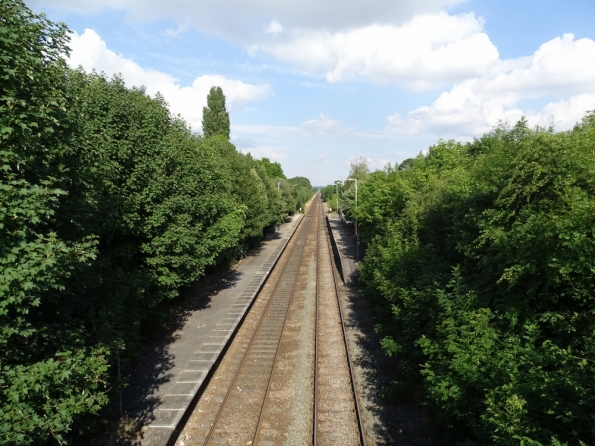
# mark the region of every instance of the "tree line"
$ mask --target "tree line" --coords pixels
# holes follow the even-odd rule
[[[163,96],[149,97],[142,88],[126,88],[123,78],[68,68],[65,59],[69,53],[69,29],[29,10],[21,0],[0,0],[0,263],[0,444],[36,444],[48,441],[67,442],[70,435],[92,429],[96,414],[119,392],[114,366],[116,354],[126,363],[135,356],[144,339],[167,320],[168,303],[214,267],[226,265],[259,243],[264,235],[303,205],[313,192],[308,180],[301,177],[287,180],[279,163],[239,153],[229,139],[229,118],[221,88],[211,88],[203,121],[203,135],[194,134],[187,123],[171,113]]]
[[[377,332],[381,335],[383,348],[401,374],[383,393],[399,400],[412,398],[412,389],[417,389],[439,428],[446,444],[473,445],[595,444],[595,318],[595,112],[590,112],[570,131],[556,132],[551,128],[529,128],[524,118],[512,126],[502,124],[470,143],[440,140],[423,155],[366,175],[359,185],[358,209],[352,209],[368,248],[361,266],[361,285],[378,316]],[[336,186],[326,186],[330,199]]]

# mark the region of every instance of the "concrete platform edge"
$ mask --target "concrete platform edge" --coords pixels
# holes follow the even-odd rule
[[[144,446],[174,446],[192,411],[196,405],[214,372],[217,366],[225,354],[242,324],[247,314],[272,271],[278,262],[287,245],[303,221],[303,215],[301,215],[299,220],[295,225],[291,232],[281,246],[281,249],[275,254],[275,258],[270,267],[268,267],[266,273],[262,275],[262,279],[259,286],[252,294],[251,299],[249,304],[241,316],[234,324],[233,329],[229,337],[216,354],[216,358],[210,367],[208,372],[199,385],[195,387],[184,411],[175,423],[175,426],[153,427],[152,430],[158,430],[163,431],[156,435],[151,435],[155,441],[140,442]]]
[[[326,219],[327,227],[329,231],[333,249],[338,253],[338,264],[337,266],[340,270],[340,275],[345,285],[346,282],[346,272],[347,274],[351,271],[345,271],[344,264],[348,261],[344,257],[342,251],[338,247],[337,241],[335,237],[335,233],[330,222],[329,216],[326,214]]]

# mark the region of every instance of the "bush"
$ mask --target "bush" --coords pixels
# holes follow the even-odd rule
[[[361,271],[367,294],[382,311],[380,328],[386,353],[395,356],[403,371],[422,385],[427,403],[439,423],[449,428],[449,442],[504,445],[535,442],[548,444],[553,441],[595,443],[595,399],[588,388],[595,377],[595,357],[592,274],[595,269],[595,166],[592,149],[595,139],[595,118],[591,113],[571,131],[556,133],[549,129],[528,129],[524,120],[511,129],[503,125],[470,144],[440,141],[427,154],[411,161],[406,169],[374,173],[362,186],[362,204],[357,212],[369,248]]]
[[[121,350],[125,365],[137,352],[144,334],[167,319],[167,302],[178,297],[181,289],[205,275],[206,269],[242,251],[245,246],[259,242],[265,230],[286,218],[287,204],[262,163],[240,153],[223,137],[202,138],[193,134],[187,124],[170,113],[163,97],[149,98],[142,89],[127,88],[121,78],[67,69],[64,58],[68,53],[68,29],[31,12],[20,0],[0,0],[0,138],[0,323],[0,444],[38,444],[49,441],[67,442],[67,434],[75,428],[83,434],[90,424],[85,421],[116,395],[120,386],[111,367]],[[281,166],[268,164],[278,174]]]

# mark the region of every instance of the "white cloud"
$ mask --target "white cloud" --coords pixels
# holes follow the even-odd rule
[[[344,32],[291,30],[285,38],[251,46],[252,54],[265,53],[285,62],[299,70],[314,74],[324,74],[328,82],[338,82],[348,79],[361,79],[383,84],[401,84],[417,89],[425,89],[486,74],[497,64],[499,55],[496,48],[483,31],[483,21],[472,14],[452,16],[445,13],[417,16],[402,26],[374,24]]]
[[[502,61],[491,75],[464,81],[454,85],[450,91],[442,93],[431,106],[422,106],[410,112],[405,116],[395,113],[387,118],[387,130],[406,135],[416,135],[427,133],[442,135],[446,134],[462,137],[476,136],[491,129],[499,120],[514,122],[524,115],[528,118],[530,125],[548,126],[553,120],[558,130],[570,129],[587,111],[595,107],[595,42],[589,39],[575,40],[571,33],[544,43],[531,57]],[[538,111],[522,110],[519,104],[523,99],[532,99],[546,97],[556,98]]]
[[[30,0],[29,6],[55,6],[83,12],[110,10],[126,11],[129,16],[140,20],[173,19],[176,25],[163,33],[173,37],[190,28],[220,36],[249,49],[251,53],[280,61],[301,72],[324,77],[330,83],[354,80],[393,85],[419,90],[448,86],[433,103],[402,114],[388,116],[386,129],[391,133],[414,136],[423,134],[448,135],[462,138],[480,135],[501,120],[516,121],[524,113],[532,124],[548,125],[553,120],[558,129],[568,129],[588,110],[595,108],[595,41],[588,39],[575,39],[571,33],[546,42],[531,56],[500,61],[498,51],[485,32],[483,19],[473,14],[450,15],[445,11],[465,0],[428,0],[387,2],[383,0],[330,0],[323,2],[312,0],[293,1],[259,0],[255,2],[202,0],[171,0],[165,3],[157,0],[97,0],[93,2],[81,2],[77,0]],[[198,76],[191,86],[183,87],[169,74],[141,67],[133,61],[110,51],[96,33],[87,29],[81,36],[74,35],[71,64],[102,70],[109,74],[121,72],[128,85],[145,85],[149,94],[161,91],[175,111],[199,128],[207,92],[212,85],[220,85],[224,90],[230,108],[270,95],[269,85],[254,85],[216,75]],[[323,116],[294,127],[272,127],[268,129],[284,140],[297,136],[322,136],[350,132],[338,121]],[[525,99],[540,100],[542,105],[535,111],[522,108]],[[242,135],[257,134],[267,126],[246,128]]]
[[[525,95],[534,97],[551,94],[578,94],[587,91],[595,91],[595,41],[586,38],[575,40],[573,34],[564,34],[545,43],[530,57],[521,58],[517,62],[518,66],[509,71],[505,71],[486,81],[484,89],[493,94],[501,94],[512,90],[525,92]]]
[[[500,62],[497,49],[484,31],[484,20],[472,14],[448,15],[447,9],[466,0],[427,0],[387,2],[383,0],[342,0],[323,1],[309,0],[279,2],[275,0],[260,0],[256,2],[201,0],[171,0],[165,3],[157,0],[97,0],[93,2],[81,2],[77,0],[31,0],[27,3],[35,7],[60,7],[81,12],[97,12],[105,10],[120,10],[139,20],[173,19],[179,26],[163,31],[165,35],[176,36],[190,27],[226,38],[248,48],[252,54],[262,54],[284,62],[300,71],[316,75],[324,75],[329,82],[357,79],[382,84],[396,84],[419,90],[460,82],[470,79],[491,76],[491,85],[485,85],[496,92],[515,83],[518,89],[524,88],[536,95],[565,86],[574,88],[573,94],[582,93],[581,87],[592,84],[592,70],[574,70],[576,57],[582,57],[583,63],[594,63],[591,56],[593,42],[587,39],[576,41],[569,35],[547,42],[532,57]],[[549,76],[536,78],[544,70]],[[505,73],[502,79],[492,74]]]
[[[267,135],[271,137],[284,137],[293,135],[301,132],[299,127],[291,126],[260,125],[236,125],[232,123],[231,128],[232,133],[236,133],[240,135],[250,135],[252,136]]]
[[[314,136],[312,135],[322,136],[335,135],[339,133],[347,133],[352,130],[343,126],[340,121],[328,118],[323,114],[321,114],[319,119],[305,121],[301,125],[302,130],[303,128],[305,136]]]
[[[244,148],[237,146],[243,153],[250,153],[254,159],[260,159],[265,157],[272,161],[277,161],[279,162],[288,158],[288,155],[284,152],[288,149],[284,147],[274,147],[260,146],[249,148]]]
[[[179,23],[188,24],[200,31],[217,35],[241,43],[248,41],[252,43],[262,35],[262,31],[273,19],[283,23],[286,28],[342,30],[364,26],[374,23],[387,24],[401,24],[420,14],[436,13],[466,0],[402,0],[398,1],[370,0],[363,2],[359,0],[289,0],[285,1],[271,0],[246,1],[242,0],[170,0],[166,2],[159,0],[97,0],[91,1],[69,0],[28,0],[27,4],[33,8],[56,7],[84,13],[94,13],[110,10],[126,11],[131,17],[137,20],[149,21],[163,19],[171,19]]]
[[[253,2],[230,0],[223,2],[212,0],[170,0],[166,2],[155,0],[96,0],[92,2],[82,2],[78,0],[30,0],[28,4],[38,7],[58,7],[85,13],[112,10],[126,11],[131,18],[142,21],[171,19],[179,26],[162,31],[165,36],[176,37],[191,26],[203,33],[217,35],[246,48],[253,54],[262,54],[284,62],[299,70],[314,74],[324,74],[329,82],[339,82],[345,79],[362,79],[380,83],[398,83],[420,89],[460,80],[481,73],[498,58],[497,50],[482,31],[483,22],[472,14],[449,16],[444,10],[467,0],[404,0],[388,2],[384,0],[327,0],[323,2],[316,0],[260,0]]]
[[[70,66],[75,67],[81,66],[88,71],[95,69],[100,72],[104,72],[109,75],[121,72],[125,80],[128,85],[133,86],[165,85],[174,83],[175,79],[168,74],[153,70],[144,69],[132,60],[121,56],[108,49],[106,44],[96,32],[87,28],[82,35],[78,35],[75,31],[71,35],[71,53],[69,61]]]
[[[265,33],[278,35],[282,33],[284,29],[280,22],[277,20],[273,20],[266,29]]]
[[[408,136],[430,133],[441,135],[447,134],[452,136],[477,135],[489,130],[498,119],[512,119],[516,117],[515,110],[508,110],[506,114],[505,105],[514,103],[517,101],[506,101],[507,98],[478,96],[474,91],[478,80],[470,80],[456,85],[448,92],[443,92],[431,106],[422,106],[410,112],[404,117],[397,113],[387,117],[387,130]],[[518,118],[523,114],[518,110]]]
[[[206,98],[212,86],[220,86],[223,90],[226,97],[226,105],[229,110],[247,103],[266,97],[270,92],[270,86],[266,84],[256,85],[218,75],[204,75],[196,77],[191,86],[180,86],[176,79],[170,75],[156,70],[144,69],[132,60],[119,55],[108,49],[105,43],[97,33],[87,28],[81,36],[73,32],[71,44],[72,52],[70,57],[69,64],[74,67],[81,65],[84,69],[89,71],[93,69],[111,75],[120,73],[128,86],[139,86],[144,85],[148,94],[153,95],[160,91],[168,102],[173,113],[180,114],[196,129],[201,129],[202,109],[206,104]]]
[[[562,100],[555,102],[549,103],[538,112],[529,115],[529,122],[535,125],[546,127],[553,123],[557,130],[564,130],[572,128],[584,116],[585,112],[595,110],[595,93],[584,93],[573,96],[566,100]]]
[[[266,131],[260,131],[261,129],[250,126],[238,126],[232,125],[230,140],[241,153],[250,153],[254,158],[259,159],[266,157],[273,161],[279,162],[288,158],[287,147],[275,143],[279,141],[272,142],[269,140],[264,142],[261,140],[270,134]],[[248,133],[251,137],[245,137]]]

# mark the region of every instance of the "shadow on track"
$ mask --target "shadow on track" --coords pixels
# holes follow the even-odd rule
[[[352,335],[350,336],[351,348],[356,354],[352,356],[354,366],[359,370],[358,377],[360,393],[360,404],[365,407],[368,414],[366,424],[368,443],[380,445],[422,446],[434,446],[438,444],[432,433],[429,420],[419,404],[414,400],[388,401],[382,397],[382,390],[390,386],[391,382],[400,378],[395,371],[394,359],[386,356],[380,346],[380,339],[375,330],[376,318],[369,304],[359,291],[358,270],[350,271],[356,259],[356,243],[350,227],[337,220],[329,222],[334,231],[339,231],[341,238],[334,247],[343,259],[351,263],[343,268],[346,293],[345,300],[345,326]]]

